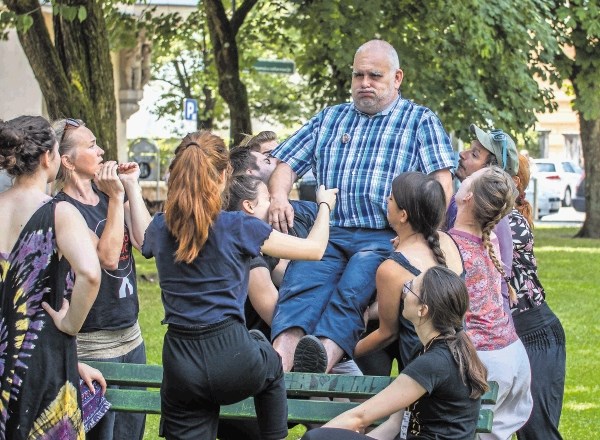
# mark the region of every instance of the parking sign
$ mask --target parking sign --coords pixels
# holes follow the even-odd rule
[[[189,98],[185,98],[183,103],[184,111],[184,120],[189,121],[197,121],[198,105],[196,99]]]

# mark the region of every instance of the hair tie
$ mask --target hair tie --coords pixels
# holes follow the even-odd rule
[[[201,147],[198,143],[194,142],[191,142],[187,144],[186,147],[186,148],[193,145],[198,147],[201,148]]]

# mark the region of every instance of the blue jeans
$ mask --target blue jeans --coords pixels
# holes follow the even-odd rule
[[[273,339],[284,331],[293,327],[301,327],[305,333],[333,340],[347,355],[352,356],[355,347],[364,328],[363,314],[375,292],[375,276],[377,268],[392,251],[390,240],[396,235],[391,229],[383,230],[331,227],[329,241],[323,260],[317,261],[292,261],[286,271],[279,293],[280,297],[273,320],[271,333]]]
[[[142,440],[144,434],[145,422],[146,417],[144,413],[130,413],[109,411],[86,435],[86,440]],[[146,364],[146,358],[145,345],[143,341],[141,344],[127,354],[115,358],[99,359],[79,359],[85,362],[85,360],[92,360],[102,362],[133,363]],[[129,389],[145,389],[143,388],[121,387]],[[111,388],[119,388],[119,386],[111,386]]]

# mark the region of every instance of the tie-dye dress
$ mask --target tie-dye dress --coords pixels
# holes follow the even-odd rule
[[[81,413],[75,338],[59,331],[41,306],[42,301],[47,301],[56,311],[61,306],[65,289],[64,282],[69,265],[63,258],[60,262],[56,245],[54,221],[55,201],[50,201],[36,211],[25,226],[10,254],[0,254],[0,440],[35,439],[53,439],[68,440],[85,438]]]

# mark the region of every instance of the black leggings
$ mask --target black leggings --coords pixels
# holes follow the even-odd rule
[[[284,439],[287,434],[287,404],[284,377],[280,358],[267,341],[258,341],[252,338],[243,324],[232,318],[201,329],[187,329],[170,325],[164,339],[163,352],[163,380],[161,390],[161,416],[160,435],[170,439],[216,439],[220,405],[231,404],[253,396],[262,439]]]

